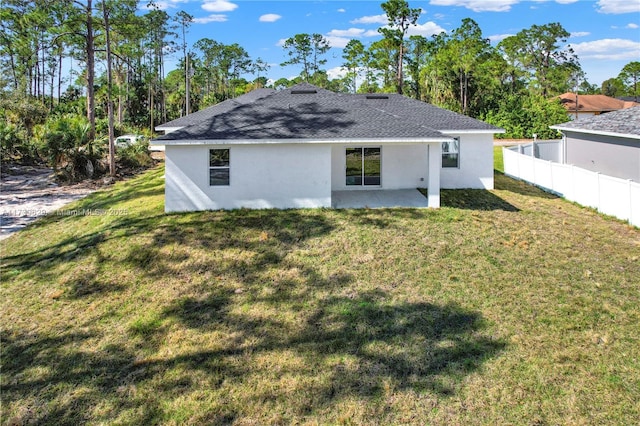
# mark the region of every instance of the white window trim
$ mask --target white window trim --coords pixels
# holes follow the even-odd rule
[[[460,144],[461,146],[461,141],[460,137],[453,137],[454,140],[457,141],[457,152],[455,152],[456,155],[457,153],[457,162],[456,166],[445,166],[443,161],[441,164],[443,169],[460,169],[461,157],[460,150],[461,152]],[[442,157],[444,157],[444,155],[449,154],[455,154],[452,152],[445,153],[442,149],[441,156]]]
[[[343,150],[345,161],[345,172],[347,167],[346,162],[346,149],[361,149],[361,153],[362,161],[361,159],[362,179],[362,183],[359,185],[348,185],[346,182],[346,173],[344,174],[345,182],[345,187],[352,189],[380,188],[382,188],[383,179],[382,175],[383,165],[383,148],[381,145],[373,146],[362,145],[360,146],[344,146]],[[364,149],[368,148],[376,148],[380,150],[380,184],[376,185],[364,185]]]
[[[230,168],[231,162],[231,154],[229,148],[210,148],[209,151],[209,168],[208,166],[209,172],[209,187],[226,187],[230,186],[231,180]],[[228,151],[229,161],[228,159],[229,165],[227,166],[211,166],[211,151],[215,151],[225,150]],[[224,170],[228,170],[228,183],[224,185],[215,185],[211,184],[211,180],[210,171],[213,170]]]

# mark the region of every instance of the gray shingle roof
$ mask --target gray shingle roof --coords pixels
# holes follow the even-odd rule
[[[574,131],[584,133],[610,133],[624,135],[632,135],[640,137],[640,106],[609,112],[605,114],[583,118],[573,121],[553,126],[551,128],[561,130]]]
[[[201,140],[317,139],[325,140],[350,139],[448,139],[440,130],[461,131],[477,130],[499,132],[498,128],[474,119],[396,94],[368,96],[335,93],[306,83],[302,83],[292,87],[235,107],[215,115],[209,115],[200,121],[157,139],[158,141]]]
[[[262,88],[252,91],[233,99],[229,99],[201,110],[168,122],[156,127],[157,129],[170,128],[177,128],[189,126],[223,113],[227,112],[237,107],[237,106],[247,104],[270,95],[276,92],[274,89]]]

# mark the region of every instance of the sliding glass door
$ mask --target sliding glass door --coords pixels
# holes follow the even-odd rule
[[[351,186],[381,186],[381,148],[372,148],[356,147],[356,148],[346,148],[346,185]]]

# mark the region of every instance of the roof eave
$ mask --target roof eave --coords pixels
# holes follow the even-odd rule
[[[452,133],[459,134],[501,134],[506,132],[505,129],[498,128],[494,129],[484,129],[480,130],[476,129],[467,130],[451,129],[438,129],[439,132],[448,134]]]
[[[443,136],[443,137],[402,138],[350,138],[328,139],[235,139],[203,139],[153,140],[149,143],[152,145],[176,145],[180,146],[185,145],[261,145],[284,144],[374,144],[400,143],[407,144],[432,143],[450,142],[452,138]]]
[[[622,133],[607,131],[596,130],[586,129],[567,127],[560,125],[555,125],[551,126],[548,126],[552,129],[558,130],[562,132],[570,132],[592,134],[597,135],[617,137],[627,138],[634,139],[640,139],[640,134],[636,134]]]

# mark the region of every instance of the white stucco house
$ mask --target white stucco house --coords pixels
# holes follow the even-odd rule
[[[277,91],[262,89],[159,126],[166,134],[151,142],[165,147],[165,212],[248,208],[307,208],[330,207],[381,206],[440,207],[440,188],[493,188],[493,135],[503,130],[478,120],[396,94],[337,94],[303,82],[288,89]],[[416,188],[427,188],[427,198],[421,195]]]
[[[582,118],[578,120],[556,125],[550,127],[562,132],[561,156],[563,164],[570,164],[588,170],[619,178],[640,182],[640,106],[630,107],[600,115]]]

